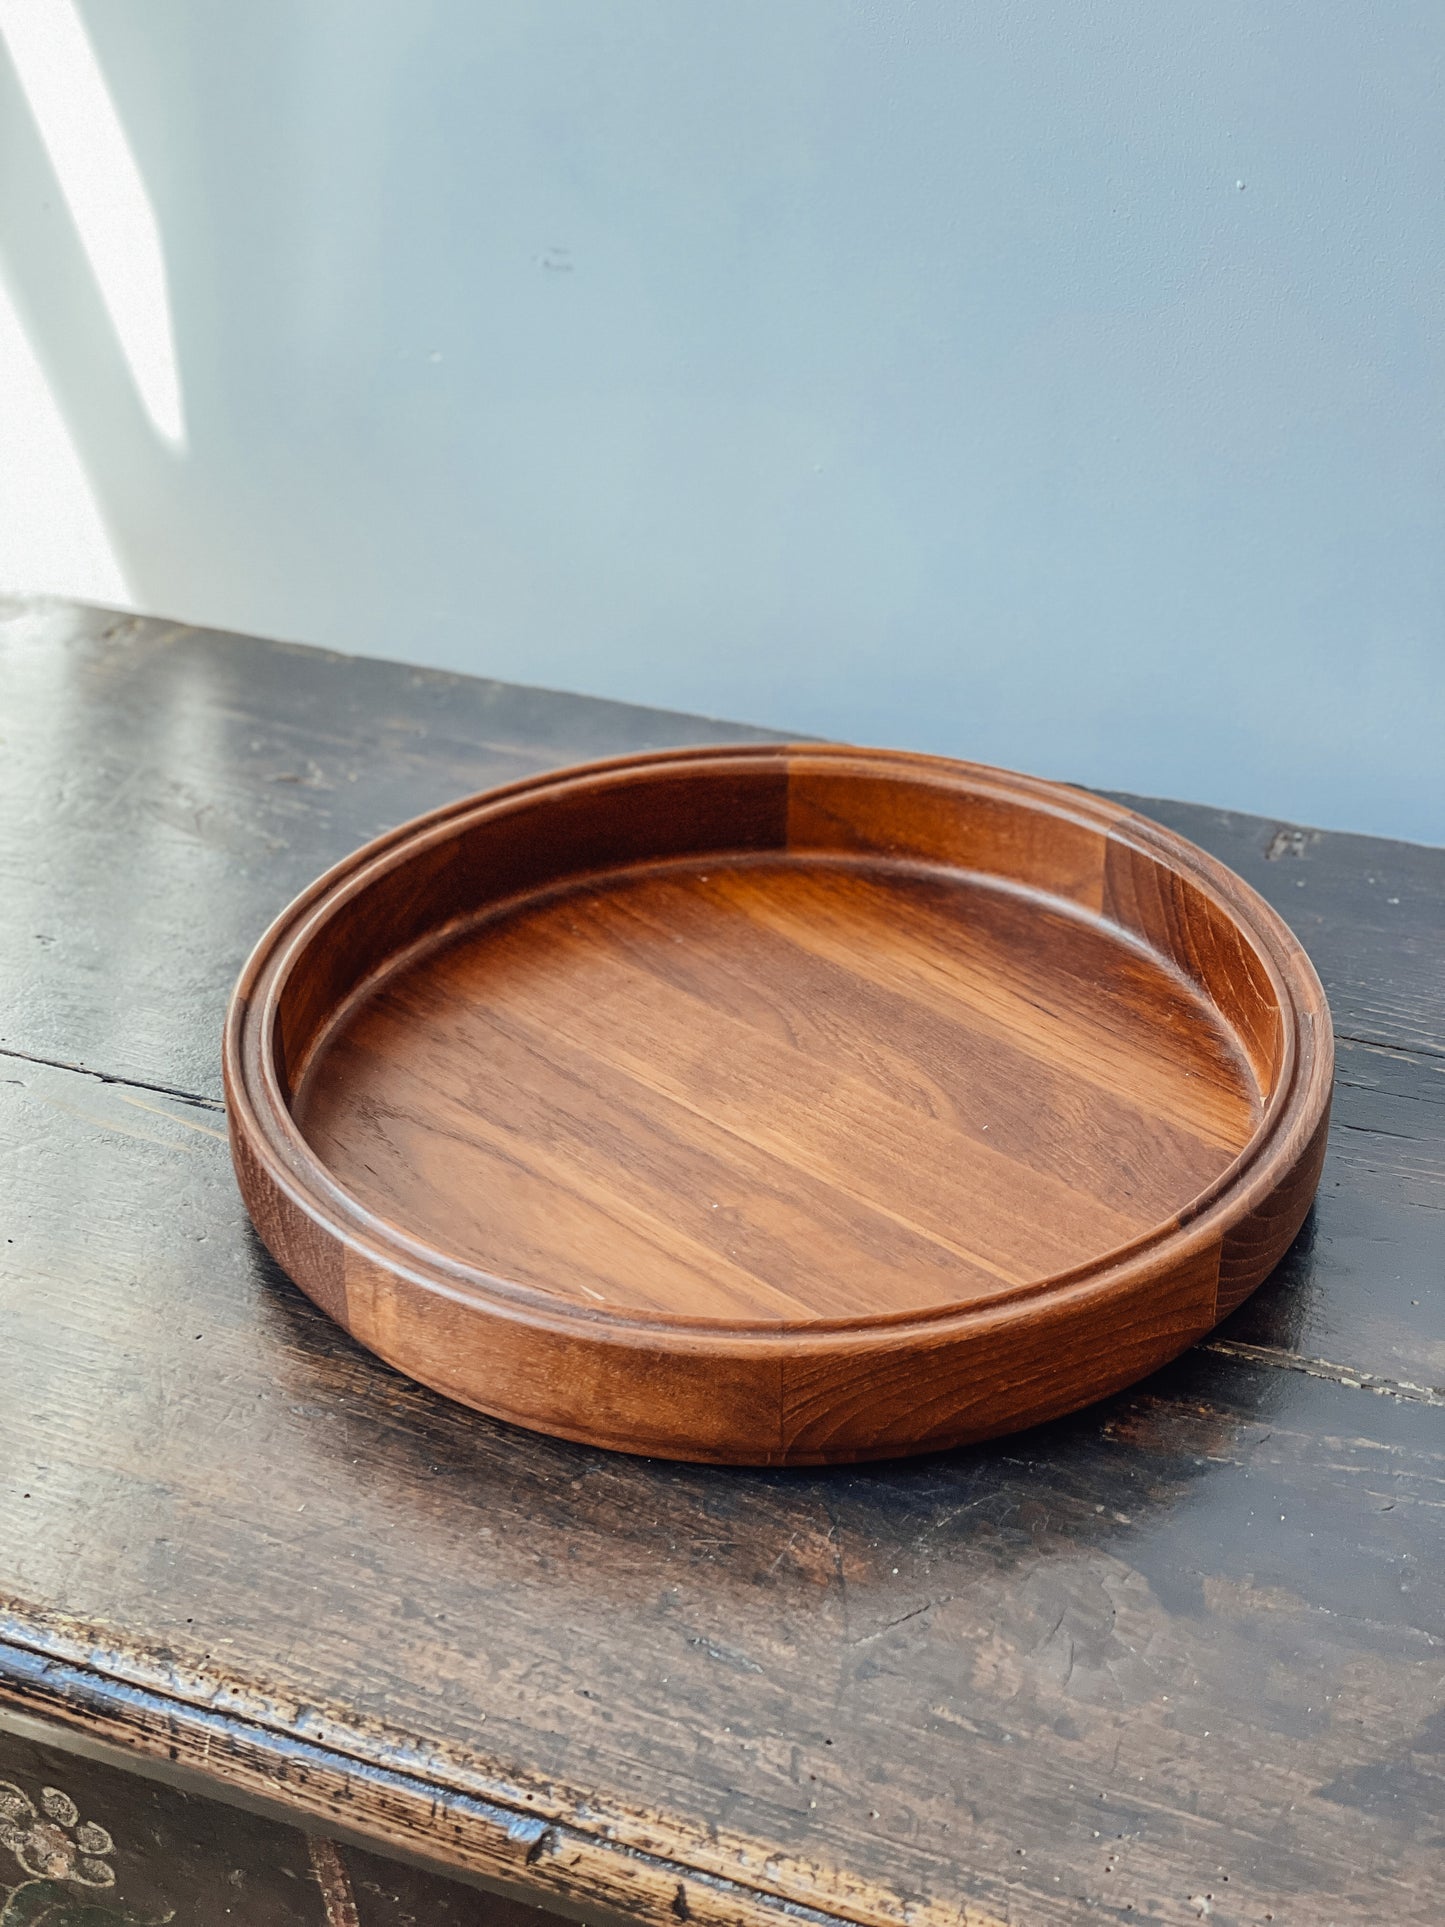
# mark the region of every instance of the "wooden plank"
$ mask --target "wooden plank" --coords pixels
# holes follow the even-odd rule
[[[1441,1403],[1205,1351],[1118,1401],[1001,1446],[854,1472],[776,1474],[650,1464],[522,1435],[439,1402],[361,1353],[266,1263],[246,1231],[213,1111],[50,1068],[12,1064],[0,1089],[0,1143],[10,1179],[0,1280],[0,1670],[8,1703],[282,1798],[324,1826],[344,1804],[361,1830],[482,1874],[658,1921],[724,1921],[781,1920],[790,1906],[865,1924],[1076,1920],[1103,1908],[1156,1920],[1435,1921],[1442,1758],[1440,1530],[1445,1448]]]

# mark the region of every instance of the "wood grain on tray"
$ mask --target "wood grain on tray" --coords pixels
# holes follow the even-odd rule
[[[1181,839],[1097,797],[975,766],[846,748],[735,747],[654,754],[557,773],[451,806],[369,845],[302,896],[263,940],[239,984],[228,1024],[226,1062],[236,1167],[261,1235],[306,1291],[365,1343],[413,1376],[498,1416],[598,1444],[681,1457],[763,1463],[838,1461],[930,1449],[1040,1421],[1119,1388],[1185,1349],[1265,1277],[1299,1227],[1319,1177],[1333,1061],[1328,1009],[1313,970],[1277,916],[1237,878]]]

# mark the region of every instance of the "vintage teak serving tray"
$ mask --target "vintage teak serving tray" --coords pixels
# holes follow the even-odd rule
[[[1124,1386],[1179,1353],[1240,1302],[1281,1258],[1310,1205],[1323,1159],[1333,1052],[1328,1006],[1314,971],[1285,925],[1245,883],[1191,844],[1113,804],[1053,784],[963,763],[841,747],[760,745],[656,753],[552,773],[448,806],[374,842],[332,870],[282,915],[245,967],[227,1019],[225,1066],[234,1159],[248,1208],[272,1253],[316,1302],[384,1360],[451,1397],[523,1425],[603,1446],[688,1459],[780,1464],[855,1460],[945,1447],[1049,1419]]]

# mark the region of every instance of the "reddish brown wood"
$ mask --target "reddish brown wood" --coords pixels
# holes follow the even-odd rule
[[[758,746],[657,753],[555,773],[447,807],[367,846],[301,896],[264,938],[241,977],[227,1022],[225,1062],[233,1150],[244,1196],[265,1241],[306,1291],[364,1343],[410,1375],[501,1418],[605,1446],[702,1460],[806,1464],[919,1452],[1055,1417],[1130,1382],[1185,1349],[1268,1274],[1299,1227],[1319,1179],[1333,1056],[1328,1006],[1312,967],[1277,915],[1238,878],[1181,838],[1096,797],[977,766],[849,748]]]

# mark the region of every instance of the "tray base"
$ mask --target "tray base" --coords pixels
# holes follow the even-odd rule
[[[1059,901],[983,878],[877,859],[811,857],[672,862],[622,873],[509,907],[420,953],[362,992],[313,1054],[294,1111],[317,1158],[366,1206],[454,1259],[579,1304],[773,1327],[999,1299],[1104,1256],[1181,1210],[1248,1142],[1261,1108],[1248,1063],[1216,1011],[1190,983],[1118,928]]]

